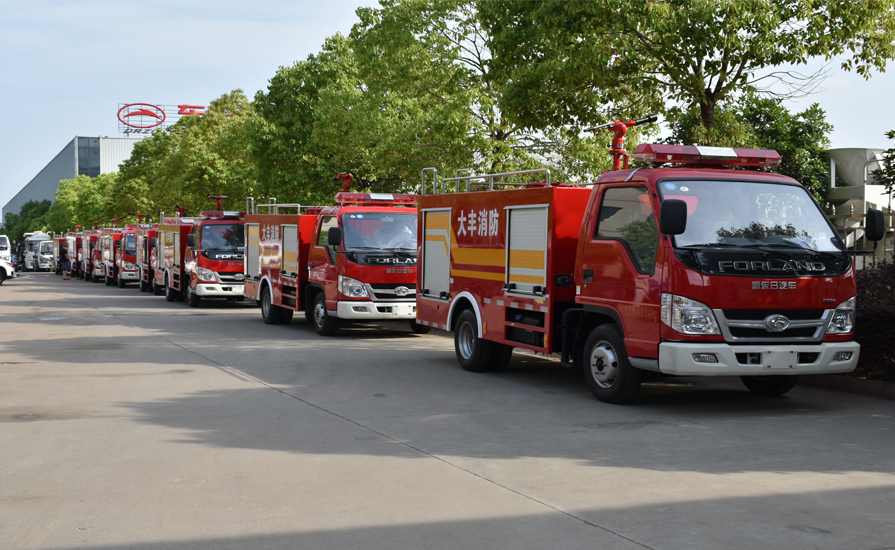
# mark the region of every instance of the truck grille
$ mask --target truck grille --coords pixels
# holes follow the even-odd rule
[[[722,333],[726,341],[736,343],[775,342],[818,342],[822,340],[825,330],[834,310],[812,309],[797,310],[793,309],[719,309],[714,311]],[[788,325],[785,330],[775,331],[770,329],[767,320],[774,316],[784,316]]]
[[[400,301],[404,302],[411,301],[415,301],[416,297],[416,285],[412,284],[366,284],[368,293],[375,301]],[[403,296],[399,296],[395,291],[401,287],[407,288],[407,293]]]
[[[218,277],[222,283],[235,284],[244,284],[243,275],[240,273],[218,273]]]

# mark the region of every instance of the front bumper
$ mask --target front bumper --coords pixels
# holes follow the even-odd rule
[[[834,342],[799,345],[743,345],[733,346],[723,343],[669,343],[659,344],[659,369],[662,373],[691,376],[736,376],[797,375],[841,373],[851,372],[857,367],[860,345],[855,342]],[[743,364],[735,354],[761,354],[761,362],[757,364]],[[693,354],[714,354],[718,363],[703,363],[694,361]],[[844,361],[832,361],[837,352],[852,352],[851,358]]]
[[[196,295],[203,297],[240,297],[244,296],[244,284],[240,283],[197,283],[196,288]]]
[[[373,320],[408,320],[416,318],[416,305],[415,301],[409,302],[384,302],[362,301],[339,301],[337,311],[337,317],[341,319],[353,319],[360,320],[364,319]]]
[[[135,271],[119,271],[119,277],[123,280],[139,281],[139,274]]]

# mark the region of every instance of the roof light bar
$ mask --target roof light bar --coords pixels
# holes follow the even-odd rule
[[[335,199],[341,206],[350,205],[413,205],[417,204],[417,196],[409,194],[362,193],[357,193],[341,192],[336,195]]]
[[[633,159],[640,162],[733,166],[756,167],[775,167],[780,165],[782,159],[777,151],[769,150],[692,146],[687,146],[656,144],[639,144],[633,154]]]

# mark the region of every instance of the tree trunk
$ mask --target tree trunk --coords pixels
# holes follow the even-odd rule
[[[706,90],[703,98],[701,98],[699,104],[702,124],[707,130],[711,130],[715,123],[715,106],[717,101],[714,95],[710,90]]]

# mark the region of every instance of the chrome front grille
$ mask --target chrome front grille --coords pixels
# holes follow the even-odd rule
[[[415,301],[416,297],[416,289],[415,284],[366,284],[367,290],[372,299],[378,301],[385,301],[406,302]],[[406,295],[402,296],[398,296],[397,289],[402,287],[407,289]]]
[[[219,279],[221,283],[232,284],[243,284],[244,282],[243,275],[240,273],[221,273],[217,273]]]
[[[719,324],[720,329],[726,341],[734,343],[777,342],[818,342],[822,340],[828,324],[835,310],[809,309],[802,310],[780,309],[730,309],[726,310],[716,309],[714,313]],[[784,330],[771,330],[774,317],[779,320],[779,316],[785,317],[788,325]]]

